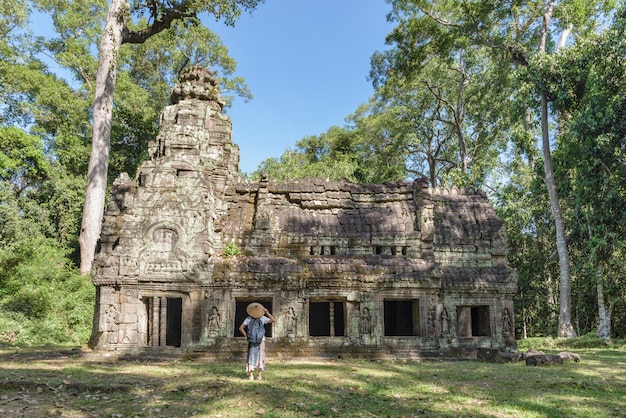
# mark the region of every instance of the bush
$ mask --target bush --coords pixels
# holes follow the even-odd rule
[[[76,268],[67,258],[65,253],[53,240],[41,238],[21,242],[0,248],[0,319],[0,343],[31,346],[36,345],[79,345],[87,342],[91,331],[95,293],[94,288],[89,278],[81,276]]]
[[[607,344],[604,340],[599,338],[596,334],[592,332],[576,338],[564,338],[542,337],[530,338],[518,340],[518,347],[520,351],[527,351],[531,349],[548,350],[562,351],[580,349],[588,349],[607,348]],[[618,348],[624,344],[623,340],[615,339],[612,344],[614,347]]]

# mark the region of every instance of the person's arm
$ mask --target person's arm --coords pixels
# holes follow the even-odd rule
[[[273,323],[275,322],[275,318],[273,316],[266,307],[265,309],[265,315],[271,320],[267,323]]]
[[[247,335],[246,331],[245,330],[245,323],[242,323],[239,328],[240,331],[243,336],[246,337]]]

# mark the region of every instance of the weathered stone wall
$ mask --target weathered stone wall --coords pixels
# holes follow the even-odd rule
[[[232,355],[245,351],[246,340],[237,336],[247,303],[256,300],[270,307],[278,321],[271,326],[270,348],[277,355],[385,355],[462,354],[479,347],[514,347],[512,298],[516,288],[516,274],[506,266],[506,231],[483,192],[471,189],[433,189],[424,181],[363,185],[346,182],[302,181],[298,182],[250,181],[238,177],[238,147],[231,141],[231,120],[221,113],[223,104],[211,73],[194,67],[182,75],[172,95],[172,104],[163,110],[159,135],[150,145],[150,158],[141,166],[134,181],[124,174],[115,181],[104,220],[100,251],[94,264],[93,280],[98,292],[92,345],[105,350],[181,349],[215,355]],[[230,257],[224,251],[238,249],[242,254]]]

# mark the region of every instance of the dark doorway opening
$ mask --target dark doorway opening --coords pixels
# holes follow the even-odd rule
[[[490,322],[489,306],[485,305],[486,306],[461,306],[457,307],[457,332],[460,337],[485,336],[490,336],[491,329]]]
[[[384,326],[385,336],[420,336],[419,300],[384,300]]]
[[[167,346],[180,347],[182,343],[182,298],[160,297],[145,297],[143,301],[146,311],[147,316],[146,325],[146,333],[147,339],[144,344],[152,346]]]
[[[259,302],[265,307],[273,314],[272,305],[272,299],[237,299],[236,302],[235,318],[234,331],[234,337],[244,337],[239,330],[239,327],[243,322],[248,315],[246,311],[246,307],[253,302]],[[266,332],[266,337],[272,337],[272,324],[265,324]]]
[[[182,313],[182,298],[167,298],[167,307],[166,330],[166,345],[170,346],[181,347],[181,335]]]
[[[342,301],[313,301],[309,303],[309,336],[345,336],[345,303]]]

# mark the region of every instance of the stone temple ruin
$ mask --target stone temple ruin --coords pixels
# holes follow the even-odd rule
[[[432,188],[425,180],[379,184],[356,184],[348,182],[246,180],[239,175],[239,148],[231,140],[231,119],[222,113],[223,104],[213,75],[207,69],[192,67],[182,74],[161,117],[160,133],[149,147],[150,159],[142,164],[134,181],[124,173],[113,183],[93,272],[97,295],[92,344],[96,349],[119,352],[164,352],[199,353],[209,356],[236,356],[246,351],[247,342],[237,331],[249,302],[260,301],[274,314],[278,322],[268,326],[268,351],[277,356],[330,356],[411,357],[432,355],[465,356],[483,347],[505,349],[515,346],[512,299],[516,290],[516,272],[507,267],[506,229],[481,190]]]

